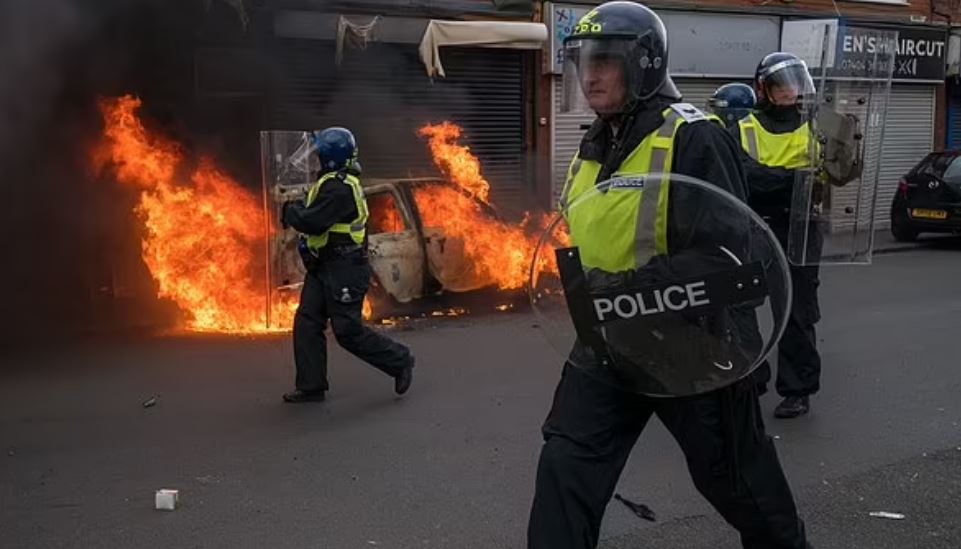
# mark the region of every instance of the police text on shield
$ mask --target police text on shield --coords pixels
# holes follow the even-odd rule
[[[702,280],[681,285],[673,285],[662,288],[656,288],[621,294],[610,297],[597,297],[592,299],[597,321],[603,323],[618,317],[622,319],[627,319],[643,316],[660,314],[669,311],[676,312],[691,308],[708,306],[711,302],[706,289],[706,282]]]

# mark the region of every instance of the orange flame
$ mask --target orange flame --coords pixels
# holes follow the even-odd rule
[[[458,144],[457,140],[461,137],[462,131],[460,127],[450,122],[444,122],[438,125],[425,125],[417,132],[420,136],[429,138],[429,146],[435,163],[442,172],[449,177],[451,181],[462,187],[472,195],[485,203],[489,203],[490,184],[482,177],[480,162],[470,151],[468,147]]]
[[[463,254],[475,280],[479,280],[503,290],[517,289],[525,286],[529,278],[532,260],[539,236],[551,220],[547,214],[535,219],[529,213],[519,225],[509,225],[492,217],[479,202],[453,188],[438,186],[415,189],[415,198],[425,226],[442,228],[447,239],[463,247]],[[435,164],[453,182],[485,204],[488,202],[490,186],[481,173],[478,159],[456,141],[461,135],[461,128],[449,121],[438,125],[426,125],[419,130],[420,135],[430,137],[430,146]],[[536,272],[556,272],[556,266],[549,254],[541,254]]]
[[[240,333],[267,332],[266,279],[263,248],[266,223],[261,201],[204,157],[191,164],[179,144],[147,130],[137,115],[141,100],[127,96],[99,102],[105,126],[101,143],[92,153],[94,162],[101,167],[111,166],[118,181],[141,191],[136,211],[145,225],[141,256],[158,285],[158,297],[172,299],[184,313],[188,330]],[[458,142],[462,129],[448,122],[435,126],[425,125],[418,133],[428,138],[435,164],[468,195],[448,187],[422,187],[414,192],[425,226],[442,228],[446,238],[461,247],[464,260],[474,279],[501,289],[518,289],[526,283],[538,233],[547,225],[547,215],[533,221],[530,215],[519,225],[512,226],[494,219],[484,208],[489,203],[490,185],[483,177],[478,159]],[[290,330],[297,305],[296,296],[290,295],[272,307],[270,331]],[[547,253],[539,261],[536,272],[557,272],[552,259]],[[402,226],[402,220],[388,215],[379,221],[386,226]],[[364,302],[363,315],[369,319],[373,315],[370,299]],[[464,313],[454,309],[449,315]]]
[[[263,245],[265,222],[262,205],[255,196],[217,168],[210,159],[201,158],[195,167],[186,166],[184,155],[176,143],[147,131],[136,113],[142,103],[139,99],[127,96],[99,102],[106,128],[100,146],[95,153],[95,162],[112,165],[120,183],[138,188],[141,192],[136,212],[143,220],[146,230],[142,244],[142,257],[158,285],[159,297],[172,299],[186,315],[187,328],[192,330],[243,333],[266,331],[266,311]],[[296,303],[281,303],[274,312],[273,324],[290,325]]]

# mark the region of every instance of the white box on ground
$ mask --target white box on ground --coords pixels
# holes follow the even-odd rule
[[[171,511],[176,509],[179,504],[179,490],[161,489],[156,492],[155,499],[155,508],[158,510],[166,510]]]

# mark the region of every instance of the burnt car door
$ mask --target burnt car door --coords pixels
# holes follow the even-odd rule
[[[408,186],[407,191],[411,197],[423,234],[429,272],[441,285],[443,290],[453,292],[466,292],[480,289],[490,285],[492,280],[479,274],[465,249],[466,243],[462,235],[470,234],[470,224],[477,221],[477,216],[496,219],[496,215],[490,207],[454,185],[439,181],[424,181]],[[452,234],[443,228],[462,225],[464,229]]]
[[[413,222],[413,215],[393,185],[381,184],[364,189],[369,211],[368,228],[370,263],[374,275],[387,294],[400,303],[406,303],[423,296],[424,290],[424,252],[419,234]]]

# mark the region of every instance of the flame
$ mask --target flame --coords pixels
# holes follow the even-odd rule
[[[272,238],[279,229],[268,227],[261,200],[221,170],[208,158],[191,159],[176,142],[147,130],[137,115],[142,101],[130,96],[99,101],[105,127],[100,144],[92,151],[93,162],[101,168],[111,167],[118,182],[140,191],[136,212],[143,222],[142,257],[157,284],[159,297],[173,300],[184,313],[186,328],[193,330],[241,333],[290,330],[297,305],[297,295],[287,294],[272,306],[268,331],[264,237]],[[509,225],[494,218],[487,210],[491,187],[482,174],[480,163],[467,147],[458,143],[462,133],[457,125],[449,122],[434,126],[426,125],[417,133],[428,138],[434,162],[450,180],[464,190],[442,186],[417,187],[414,194],[425,226],[441,228],[449,244],[460,248],[464,267],[479,284],[507,290],[525,286],[538,235],[548,223],[548,216],[528,216],[518,225]],[[372,221],[386,228],[403,227],[403,220],[392,209],[371,207]],[[551,255],[543,253],[534,272],[556,272]],[[366,320],[373,317],[373,303],[365,298],[362,314]],[[463,309],[449,309],[442,316],[464,315]],[[382,324],[396,323],[388,318]]]
[[[461,128],[455,124],[446,121],[438,125],[425,125],[417,131],[420,136],[429,138],[429,146],[435,163],[438,167],[450,180],[463,188],[470,194],[485,203],[489,203],[490,185],[482,176],[480,162],[470,151],[468,147],[456,143],[462,134]]]
[[[474,279],[483,285],[494,286],[502,290],[520,289],[528,283],[532,260],[540,235],[549,224],[550,216],[526,214],[524,219],[519,225],[510,225],[495,218],[483,206],[488,203],[490,186],[481,173],[479,160],[471,154],[468,148],[457,143],[462,129],[449,121],[438,125],[426,125],[419,130],[419,135],[429,137],[433,160],[439,169],[467,193],[445,186],[427,186],[417,188],[414,193],[424,226],[441,228],[448,241],[454,241],[454,245],[463,248],[462,253]],[[540,254],[535,272],[556,272],[556,267],[550,254]]]
[[[246,333],[266,331],[265,279],[263,249],[265,222],[262,204],[256,197],[223,172],[209,158],[200,158],[193,167],[185,161],[185,153],[175,142],[148,132],[136,114],[142,101],[129,96],[101,100],[100,107],[105,126],[101,143],[94,153],[94,161],[101,166],[112,165],[118,182],[139,189],[140,195],[136,212],[143,221],[145,229],[142,245],[142,257],[158,286],[158,297],[172,299],[185,314],[186,326],[190,330]],[[272,325],[291,326],[296,301],[279,303],[273,313]]]

